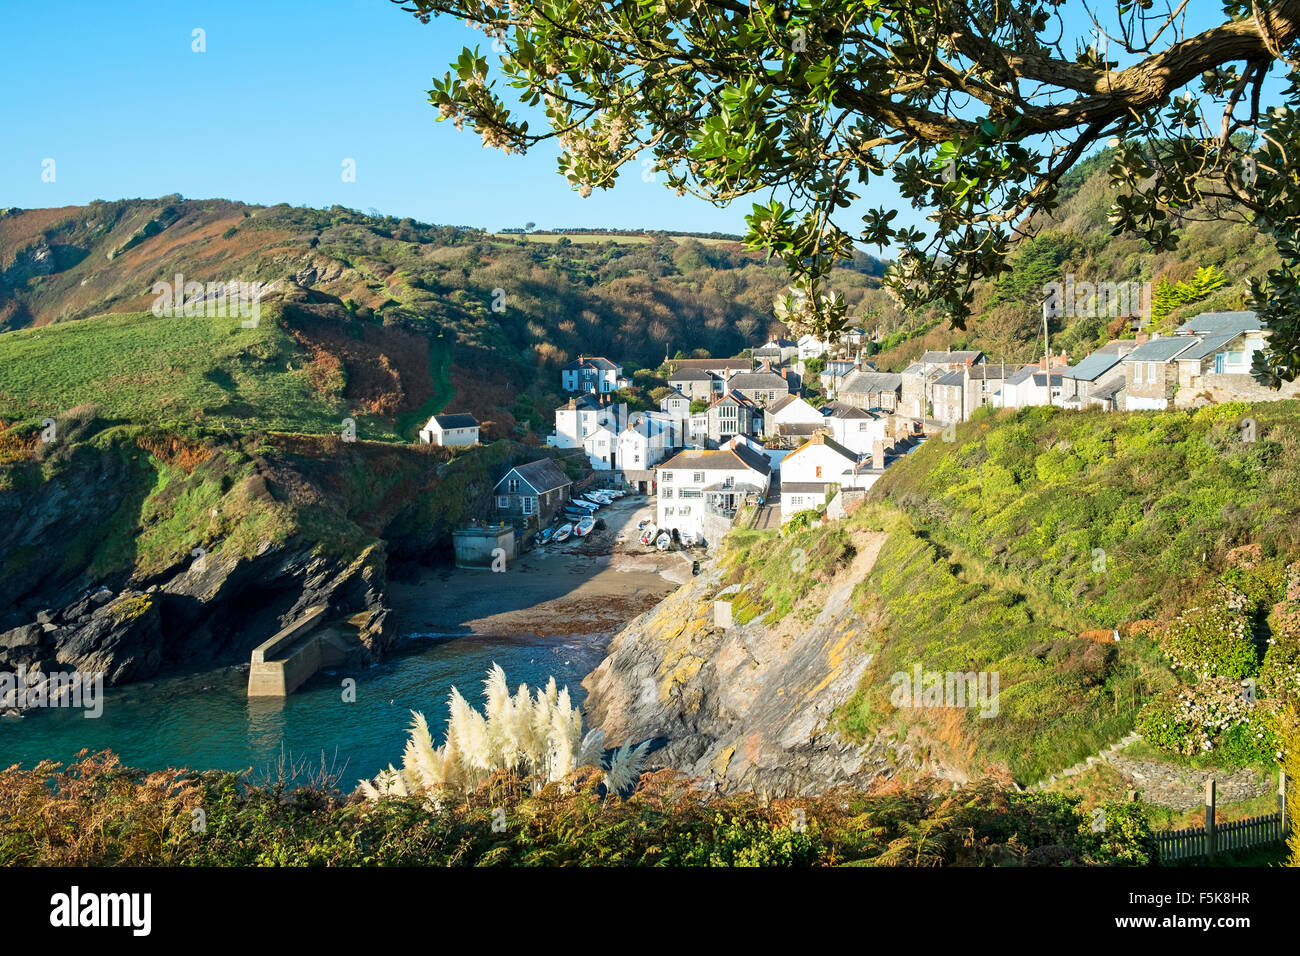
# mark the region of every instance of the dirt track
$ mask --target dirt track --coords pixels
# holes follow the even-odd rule
[[[402,634],[526,634],[542,636],[611,633],[652,606],[690,577],[693,555],[688,552],[659,553],[638,544],[635,534],[638,519],[651,515],[645,496],[629,496],[596,513],[608,526],[581,538],[529,551],[503,572],[451,569],[424,572],[416,582],[391,584],[389,594]]]

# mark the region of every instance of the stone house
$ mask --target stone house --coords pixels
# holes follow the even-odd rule
[[[562,465],[553,459],[545,458],[509,470],[496,485],[493,492],[497,512],[501,515],[524,519],[535,517],[541,525],[548,524],[569,497],[571,482]]]

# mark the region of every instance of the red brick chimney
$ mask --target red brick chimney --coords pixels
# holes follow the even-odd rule
[[[1139,346],[1145,344],[1149,339],[1148,332],[1142,331],[1136,334],[1135,340]]]

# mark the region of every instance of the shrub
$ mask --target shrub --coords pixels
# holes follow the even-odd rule
[[[1202,681],[1192,687],[1166,692],[1147,703],[1138,714],[1136,728],[1147,742],[1164,752],[1189,757],[1213,756],[1215,763],[1238,766],[1275,760],[1278,747],[1272,703],[1260,700],[1248,700],[1239,683],[1231,678],[1214,678]]]
[[[1196,606],[1187,608],[1166,627],[1159,640],[1160,648],[1172,660],[1174,669],[1202,678],[1227,677],[1240,679],[1256,674],[1259,665],[1258,654],[1251,632],[1247,598],[1238,592],[1223,587]]]

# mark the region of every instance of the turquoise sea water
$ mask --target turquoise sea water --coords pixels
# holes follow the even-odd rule
[[[501,665],[513,690],[520,684],[543,685],[552,674],[578,704],[586,697],[580,682],[603,658],[605,641],[598,636],[585,635],[569,638],[461,636],[394,657],[363,671],[323,671],[284,701],[246,698],[247,671],[234,670],[172,678],[106,690],[102,716],[88,720],[80,709],[30,710],[22,719],[0,718],[0,768],[17,763],[29,768],[42,758],[68,762],[81,748],[114,750],[126,765],[147,769],[184,766],[196,769],[252,770],[255,780],[266,775],[284,754],[290,763],[306,762],[319,769],[322,761],[342,773],[341,785],[349,790],[360,777],[371,777],[390,763],[399,764],[412,709],[424,712],[435,734],[441,734],[446,718],[446,699],[453,683],[474,706],[481,706],[482,681],[493,661]],[[356,702],[343,702],[343,678],[356,678]]]

